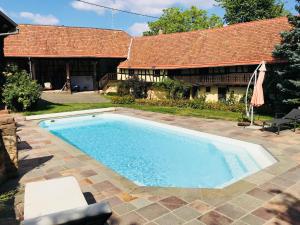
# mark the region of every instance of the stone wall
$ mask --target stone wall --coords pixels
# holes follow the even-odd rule
[[[8,115],[1,115],[0,118],[0,173],[0,183],[7,178],[15,176],[17,174],[18,166],[18,160],[17,143],[16,128],[16,124],[14,118]]]

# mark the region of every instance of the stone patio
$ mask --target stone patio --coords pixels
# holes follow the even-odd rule
[[[22,117],[18,117],[18,134],[20,138],[19,153],[20,176],[19,181],[21,185],[20,194],[15,201],[18,217],[22,220],[22,207],[23,201],[22,191],[24,183],[40,180],[50,179],[65,176],[74,176],[78,181],[89,203],[104,201],[109,202],[114,212],[109,224],[136,225],[146,224],[151,225],[178,225],[182,224],[189,225],[221,225],[233,224],[238,225],[283,224],[300,224],[300,129],[294,133],[289,130],[282,131],[280,136],[270,132],[263,132],[259,130],[251,130],[237,127],[235,122],[175,116],[170,115],[119,108],[115,113],[138,117],[201,131],[260,144],[267,148],[279,162],[272,166],[263,170],[221,190],[205,189],[188,189],[140,187],[125,179],[88,156],[44,130],[39,128],[36,121],[24,121]]]

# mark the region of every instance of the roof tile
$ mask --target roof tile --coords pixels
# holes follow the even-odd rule
[[[5,56],[10,57],[87,57],[106,57],[127,58],[128,47],[131,37],[126,32],[117,30],[110,30],[91,28],[70,27],[60,26],[30,25],[19,25],[19,34],[10,36],[5,38],[4,51]]]
[[[264,60],[270,62],[275,61],[272,56],[272,52],[276,44],[279,44],[281,39],[280,32],[291,29],[286,17],[281,17],[273,19],[257,21],[227,26],[220,28],[189,32],[134,38],[130,54],[130,59],[120,64],[119,68],[187,68],[236,65],[257,64]]]

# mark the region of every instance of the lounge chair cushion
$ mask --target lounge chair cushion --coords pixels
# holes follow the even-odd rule
[[[64,178],[53,179],[51,180],[34,182],[26,184],[25,189],[24,219],[26,220],[29,219],[54,213],[76,208],[83,207],[88,205],[81,191],[80,187],[78,183],[74,177],[62,177]]]
[[[104,203],[96,203],[94,204],[74,209],[72,209],[47,215],[38,217],[32,219],[24,220],[20,225],[86,225],[95,224],[100,225],[105,223],[108,219],[111,216],[112,212],[108,204]]]

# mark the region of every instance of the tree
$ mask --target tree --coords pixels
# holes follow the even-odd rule
[[[156,35],[161,32],[165,34],[171,33],[182,32],[197,30],[206,29],[215,27],[219,27],[223,26],[222,19],[216,15],[208,16],[206,11],[193,6],[189,9],[184,11],[176,7],[170,8],[163,10],[163,14],[158,20],[148,23],[150,31],[144,32],[144,36]]]
[[[22,111],[31,109],[37,102],[41,95],[41,86],[37,82],[32,80],[29,75],[25,70],[20,70],[15,66],[8,66],[7,71],[3,73],[6,77],[6,79],[2,95],[4,103],[6,104],[8,108],[14,111]]]
[[[284,9],[284,3],[279,0],[216,0],[221,7],[225,9],[224,21],[228,24],[233,24],[253,21],[257,20],[275,18],[281,16],[285,16],[290,13]]]
[[[300,43],[300,18],[297,14],[297,16],[289,16],[288,18],[289,22],[292,27],[290,31],[285,32],[281,34],[282,40],[281,44],[276,47],[273,53],[274,56],[280,59],[287,61],[287,65],[283,69],[279,69],[275,71],[277,76],[277,81],[276,86],[280,93],[278,96],[283,103],[300,105]],[[298,3],[295,8],[300,15],[300,0],[297,0]]]

